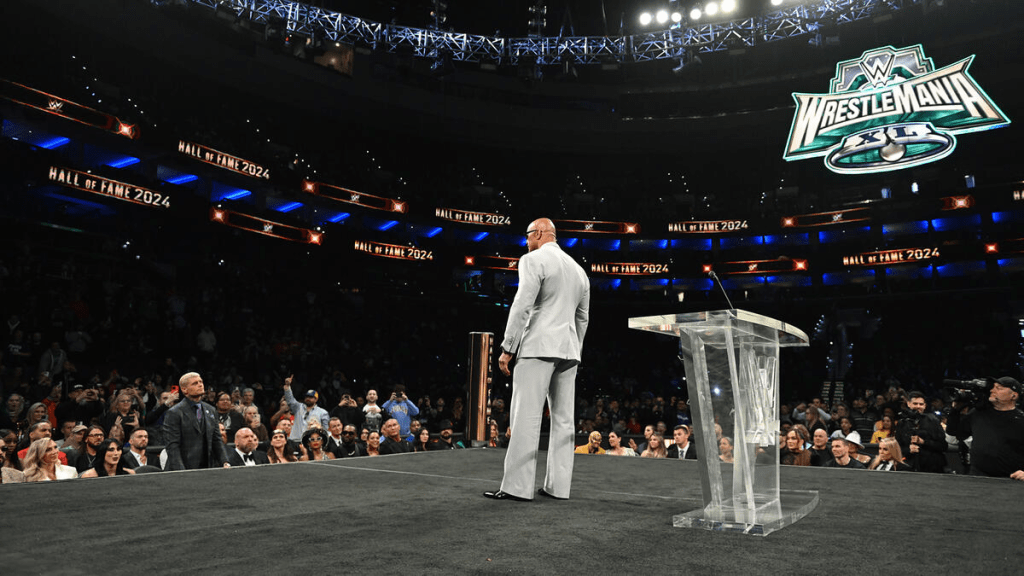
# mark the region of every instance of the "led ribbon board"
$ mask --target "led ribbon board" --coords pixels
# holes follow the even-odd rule
[[[322,243],[323,237],[322,233],[316,231],[271,221],[263,218],[220,208],[211,208],[210,218],[214,222],[255,233],[276,238],[298,242],[318,245]]]
[[[607,263],[591,263],[591,273],[619,276],[648,276],[670,274],[670,265],[666,263],[641,262],[629,263],[618,263],[611,262]]]
[[[128,124],[109,114],[84,106],[63,98],[40,91],[24,85],[0,79],[0,97],[24,106],[133,139],[138,137],[138,130],[136,126]]]
[[[340,202],[357,205],[362,207],[391,212],[405,213],[408,209],[407,202],[378,196],[324,183],[307,180],[303,182],[303,191],[312,194]]]
[[[917,262],[935,259],[941,256],[939,247],[934,247],[897,249],[883,251],[867,252],[843,256],[842,261],[844,266],[866,266],[887,265]]]
[[[505,257],[484,255],[482,256],[464,256],[464,265],[476,268],[484,268],[498,270],[505,270],[512,271],[517,270],[519,257]]]
[[[249,177],[266,180],[270,179],[269,169],[257,163],[195,143],[179,140],[178,151],[183,154],[209,164]]]
[[[974,55],[936,71],[931,59],[925,57],[921,45],[898,49],[888,46],[864,52],[860,58],[839,62],[828,94],[793,93],[796,109],[784,155],[785,160],[790,161],[822,156],[827,168],[837,173],[858,174],[898,170],[936,161],[952,153],[956,145],[955,135],[1007,126],[1010,121],[967,72]]]
[[[864,221],[870,220],[870,214],[867,208],[855,208],[846,210],[783,217],[781,220],[781,226],[785,228],[794,227],[815,227]]]
[[[169,209],[171,205],[170,196],[161,192],[71,169],[53,166],[48,169],[48,181],[67,187],[152,208]]]
[[[640,227],[638,223],[602,221],[560,220],[554,220],[558,233],[594,233],[617,234],[635,234],[639,233]]]
[[[412,261],[432,261],[434,258],[433,251],[421,249],[413,246],[407,246],[395,245],[370,241],[363,241],[355,240],[354,247],[356,251],[361,252],[375,256],[394,259]]]
[[[495,226],[510,226],[512,223],[511,217],[494,213],[477,212],[438,207],[435,210],[435,217],[453,222]]]
[[[749,229],[748,220],[718,220],[714,221],[687,221],[668,223],[668,231],[676,233],[720,233],[744,230]]]
[[[760,274],[808,271],[808,261],[788,258],[779,258],[774,260],[758,260],[721,262],[714,265],[707,264],[703,265],[703,273],[707,274],[714,269],[722,273],[731,275],[740,274]]]

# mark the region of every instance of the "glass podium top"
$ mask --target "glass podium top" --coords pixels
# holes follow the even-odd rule
[[[768,337],[773,330],[777,332],[779,346],[806,346],[809,341],[808,336],[800,329],[779,320],[742,310],[734,309],[724,309],[690,313],[630,318],[627,323],[629,328],[679,337],[680,332],[698,330],[704,332],[712,339],[716,333],[730,326],[734,331],[747,332],[752,336]]]

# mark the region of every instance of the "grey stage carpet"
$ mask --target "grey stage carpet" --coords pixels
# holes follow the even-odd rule
[[[782,467],[783,488],[820,490],[822,502],[805,520],[765,537],[673,528],[671,516],[699,506],[699,487],[695,462],[576,455],[573,494],[569,501],[498,502],[482,498],[482,491],[497,488],[502,472],[503,450],[476,449],[221,470],[193,471],[47,483],[0,486],[0,573],[5,574],[280,574],[686,574],[853,574],[857,573],[944,574],[971,571],[978,574],[1021,574],[1020,522],[1024,515],[1024,482],[983,478]]]

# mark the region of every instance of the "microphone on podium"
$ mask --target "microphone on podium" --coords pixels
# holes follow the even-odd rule
[[[711,269],[708,273],[710,278],[712,278],[718,286],[722,292],[729,306],[729,309],[735,309],[731,302],[717,274]]]

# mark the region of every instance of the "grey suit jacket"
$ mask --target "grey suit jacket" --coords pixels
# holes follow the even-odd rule
[[[519,287],[510,311],[501,348],[520,357],[550,358],[580,361],[583,342],[589,319],[590,284],[584,270],[554,242],[549,242],[519,259]]]
[[[200,469],[204,448],[208,456],[208,467],[222,467],[227,460],[227,454],[219,431],[219,427],[214,408],[208,404],[202,402],[205,426],[201,429],[194,410],[184,399],[164,414],[163,432],[167,457],[165,470]]]

